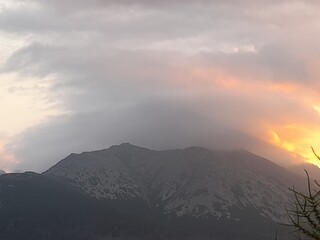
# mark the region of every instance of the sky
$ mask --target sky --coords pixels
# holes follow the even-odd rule
[[[284,165],[306,162],[318,163],[311,151],[311,145],[320,153],[320,63],[319,56],[320,2],[313,0],[196,0],[166,0],[160,1],[134,0],[67,0],[0,0],[0,168],[9,171],[43,171],[71,153],[102,149],[125,142],[155,149],[183,148],[196,145],[216,149],[245,149]]]

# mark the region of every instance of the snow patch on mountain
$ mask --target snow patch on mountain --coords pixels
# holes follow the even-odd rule
[[[164,151],[157,151],[139,147],[129,144],[122,144],[105,150],[96,151],[79,154],[72,154],[48,170],[45,175],[66,180],[87,194],[98,199],[139,199],[144,201],[153,209],[162,211],[168,216],[193,216],[197,217],[214,216],[218,219],[223,218],[239,219],[234,213],[234,209],[243,210],[248,208],[254,209],[262,215],[276,222],[284,222],[287,218],[285,208],[289,194],[288,186],[292,186],[297,181],[297,176],[267,160],[245,151],[213,151],[202,148],[194,147],[190,148]]]

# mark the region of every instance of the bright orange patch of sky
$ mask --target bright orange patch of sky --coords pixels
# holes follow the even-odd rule
[[[222,71],[218,71],[210,69],[197,69],[192,72],[192,80],[202,81],[206,84],[210,82],[216,87],[224,89],[228,91],[232,91],[246,95],[253,96],[266,93],[266,92],[282,94],[303,104],[307,109],[312,110],[318,113],[320,119],[320,104],[315,104],[316,102],[320,102],[312,91],[308,91],[308,89],[302,89],[302,87],[288,82],[277,83],[270,81],[265,81],[243,80],[228,74]],[[298,123],[300,124],[295,123],[295,119],[288,119],[289,124],[283,125],[277,125],[271,126],[267,124],[263,124],[259,127],[263,129],[254,129],[251,133],[260,138],[259,133],[263,135],[262,140],[286,151],[294,158],[304,159],[306,162],[314,164],[320,167],[320,162],[312,151],[311,147],[314,147],[315,151],[320,153],[320,126]],[[255,130],[259,134],[254,134]]]
[[[270,142],[276,146],[286,150],[296,156],[304,159],[308,162],[316,165],[320,167],[320,162],[312,151],[311,149],[312,145],[315,149],[315,151],[320,150],[320,146],[319,142],[320,136],[320,128],[316,129],[309,129],[303,126],[292,126],[287,126],[275,128],[277,130],[270,130]]]

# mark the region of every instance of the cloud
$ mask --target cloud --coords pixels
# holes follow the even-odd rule
[[[0,163],[1,163],[0,167],[1,167],[0,169],[5,171],[8,172],[15,170],[15,168],[19,163],[17,159],[15,157],[7,144],[3,142],[0,142]]]
[[[272,147],[260,140],[239,130],[233,129],[223,123],[216,112],[217,117],[211,117],[192,111],[186,106],[178,102],[174,105],[171,101],[160,100],[154,101],[142,101],[141,103],[126,107],[101,112],[81,113],[58,117],[46,123],[31,129],[16,138],[15,143],[13,147],[15,156],[19,159],[24,159],[17,167],[19,169],[29,169],[39,171],[43,171],[72,152],[81,152],[107,148],[112,145],[127,142],[159,150],[163,149],[182,148],[190,146],[203,146],[215,149],[249,149],[254,146],[261,149],[267,149]],[[286,156],[282,152],[282,155],[273,154],[275,159],[284,161],[281,157]],[[273,149],[275,154],[280,151]]]
[[[269,145],[272,139],[268,134],[272,131],[280,133],[288,124],[307,125],[314,130],[319,117],[313,106],[320,103],[317,95],[319,71],[317,67],[317,32],[319,19],[314,1],[208,1],[113,1],[15,1],[16,6],[0,11],[0,27],[3,32],[24,41],[23,47],[13,50],[0,69],[2,75],[15,74],[14,85],[30,82],[28,91],[39,94],[56,109],[54,116],[49,115],[40,123],[35,124],[10,140],[12,154],[20,161],[19,168],[41,171],[70,153],[104,148],[116,143],[129,142],[158,149],[199,145],[215,148],[246,148],[250,150],[260,149],[255,152],[276,158],[292,156],[279,153]],[[15,91],[24,94],[20,87],[11,87],[11,92]],[[282,134],[281,138],[289,138],[289,135]]]
[[[42,171],[71,152],[105,148],[115,143],[128,142],[159,149],[197,145],[207,146],[211,148],[244,148],[252,150],[271,148],[260,125],[266,120],[271,126],[293,121],[305,124],[307,118],[312,124],[318,119],[314,111],[306,109],[299,96],[295,97],[295,90],[286,91],[278,87],[273,87],[273,83],[286,82],[298,84],[299,79],[291,80],[292,76],[296,78],[300,70],[296,68],[297,74],[293,74],[289,71],[263,61],[265,50],[252,53],[243,52],[235,53],[201,53],[197,57],[171,51],[137,50],[117,50],[83,44],[79,52],[79,46],[69,47],[50,46],[37,43],[17,51],[7,62],[1,71],[6,72],[18,72],[23,76],[34,76],[38,78],[51,76],[51,86],[48,92],[50,99],[60,99],[65,111],[71,113],[51,119],[45,123],[30,129],[15,138],[13,145],[14,154],[21,162],[18,168]],[[261,74],[261,68],[267,73],[278,73],[281,78],[271,78]],[[289,65],[291,61],[279,60]]]

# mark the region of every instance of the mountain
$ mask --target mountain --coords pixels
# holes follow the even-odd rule
[[[274,239],[275,229],[280,229],[278,239],[289,239],[280,224],[287,221],[285,208],[291,196],[288,187],[294,185],[298,186],[303,182],[302,178],[268,160],[246,151],[214,151],[199,147],[161,151],[151,150],[126,143],[110,147],[109,149],[70,155],[42,174],[29,173],[19,174],[8,174],[0,176],[0,236],[7,233],[8,239],[24,239],[10,235],[19,232],[26,232],[24,221],[31,225],[36,238],[55,239],[86,239],[135,239],[208,239],[227,240]]]
[[[259,214],[278,222],[286,221],[285,205],[289,195],[288,187],[297,182],[297,177],[286,170],[267,160],[245,151],[212,151],[202,148],[193,147],[181,150],[157,151],[147,149],[128,144],[124,144],[104,150],[77,154],[72,154],[44,173],[47,176],[63,179],[90,196],[99,199],[133,199],[142,200],[148,203],[152,209],[156,209],[164,213],[168,216],[179,217],[184,215],[197,217],[211,215],[221,218],[237,219],[239,217],[232,215],[231,208],[242,209],[248,207],[258,210]]]
[[[136,239],[130,236],[140,237],[147,232],[153,232],[148,229],[156,229],[157,225],[152,222],[152,219],[143,204],[135,202],[99,201],[84,195],[80,192],[66,184],[54,181],[51,179],[40,174],[30,172],[15,174],[6,174],[0,176],[0,240],[33,240],[37,239],[54,240],[70,240],[74,239],[81,240],[122,239]],[[137,209],[137,211],[132,211],[132,209]]]
[[[306,176],[306,172],[304,171],[307,171],[311,179],[319,180],[320,178],[320,168],[317,166],[313,164],[309,163],[303,163],[301,164],[293,165],[288,168],[291,171],[297,174],[302,176]]]
[[[7,173],[6,172],[0,169],[0,175]]]

